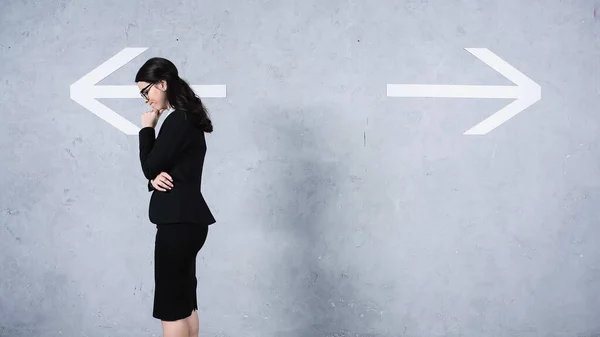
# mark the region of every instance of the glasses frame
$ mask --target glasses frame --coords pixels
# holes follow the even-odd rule
[[[150,89],[155,83],[151,83],[145,87],[141,90],[140,89],[140,94],[146,101],[148,100],[148,96],[147,96]]]

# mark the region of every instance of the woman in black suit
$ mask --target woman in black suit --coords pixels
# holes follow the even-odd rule
[[[155,288],[153,310],[153,317],[161,319],[164,337],[179,337],[198,336],[199,329],[196,292],[197,281],[195,271],[197,254],[204,244],[208,233],[208,226],[216,222],[201,193],[202,172],[206,150],[205,133],[212,132],[213,127],[203,103],[186,82],[179,77],[177,67],[170,61],[163,58],[150,58],[139,70],[135,78],[141,95],[153,109],[141,115],[142,127],[139,133],[139,155],[143,173],[149,181],[148,190],[152,192],[149,207],[149,220],[157,226],[154,257],[155,269]],[[155,126],[163,111],[171,111],[164,121],[155,139]]]

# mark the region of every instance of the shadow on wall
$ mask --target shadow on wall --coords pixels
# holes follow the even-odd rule
[[[335,155],[335,149],[328,148],[326,139],[332,127],[323,124],[315,111],[310,109],[287,111],[272,109],[268,113],[269,134],[262,136],[261,146],[268,149],[268,164],[271,168],[269,178],[272,219],[264,229],[277,240],[277,249],[267,268],[272,274],[274,287],[279,295],[276,307],[278,319],[276,335],[284,337],[328,336],[367,336],[346,331],[356,327],[355,310],[350,303],[357,300],[350,276],[352,266],[342,266],[336,251],[336,243],[340,235],[335,232],[345,227],[337,211],[337,197],[340,192],[339,179],[343,180],[346,164]],[[265,298],[265,302],[273,302],[273,298]]]
[[[38,266],[27,269],[21,268],[29,264],[23,262],[28,257],[21,257],[22,261],[17,263],[17,249],[7,251],[9,255],[3,262],[3,278],[8,283],[2,282],[2,294],[0,302],[0,337],[41,336],[56,336],[66,333],[83,332],[82,320],[85,309],[82,299],[72,292],[68,282],[68,276],[53,270],[44,270]],[[15,258],[11,260],[11,254]]]

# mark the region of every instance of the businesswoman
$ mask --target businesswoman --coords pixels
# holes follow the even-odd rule
[[[204,244],[208,233],[208,226],[216,222],[201,192],[202,173],[206,149],[205,134],[214,130],[203,103],[186,82],[179,77],[178,70],[172,62],[163,58],[151,58],[143,64],[136,75],[135,80],[142,96],[153,109],[141,116],[142,127],[139,133],[139,155],[143,174],[148,180],[148,191],[152,192],[148,210],[149,219],[157,228],[154,253],[155,285],[153,317],[161,319],[164,337],[197,337],[199,329],[196,292],[197,281],[195,271],[197,254]],[[170,112],[164,121],[155,139],[155,127],[161,114],[166,111]]]

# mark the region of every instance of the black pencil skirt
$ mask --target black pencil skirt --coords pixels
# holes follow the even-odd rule
[[[158,224],[155,238],[154,265],[155,290],[154,294],[153,317],[165,321],[174,321],[188,317],[194,310],[198,310],[196,290],[197,285],[196,270],[196,256],[205,243],[208,232],[208,225],[182,223],[180,224]]]

